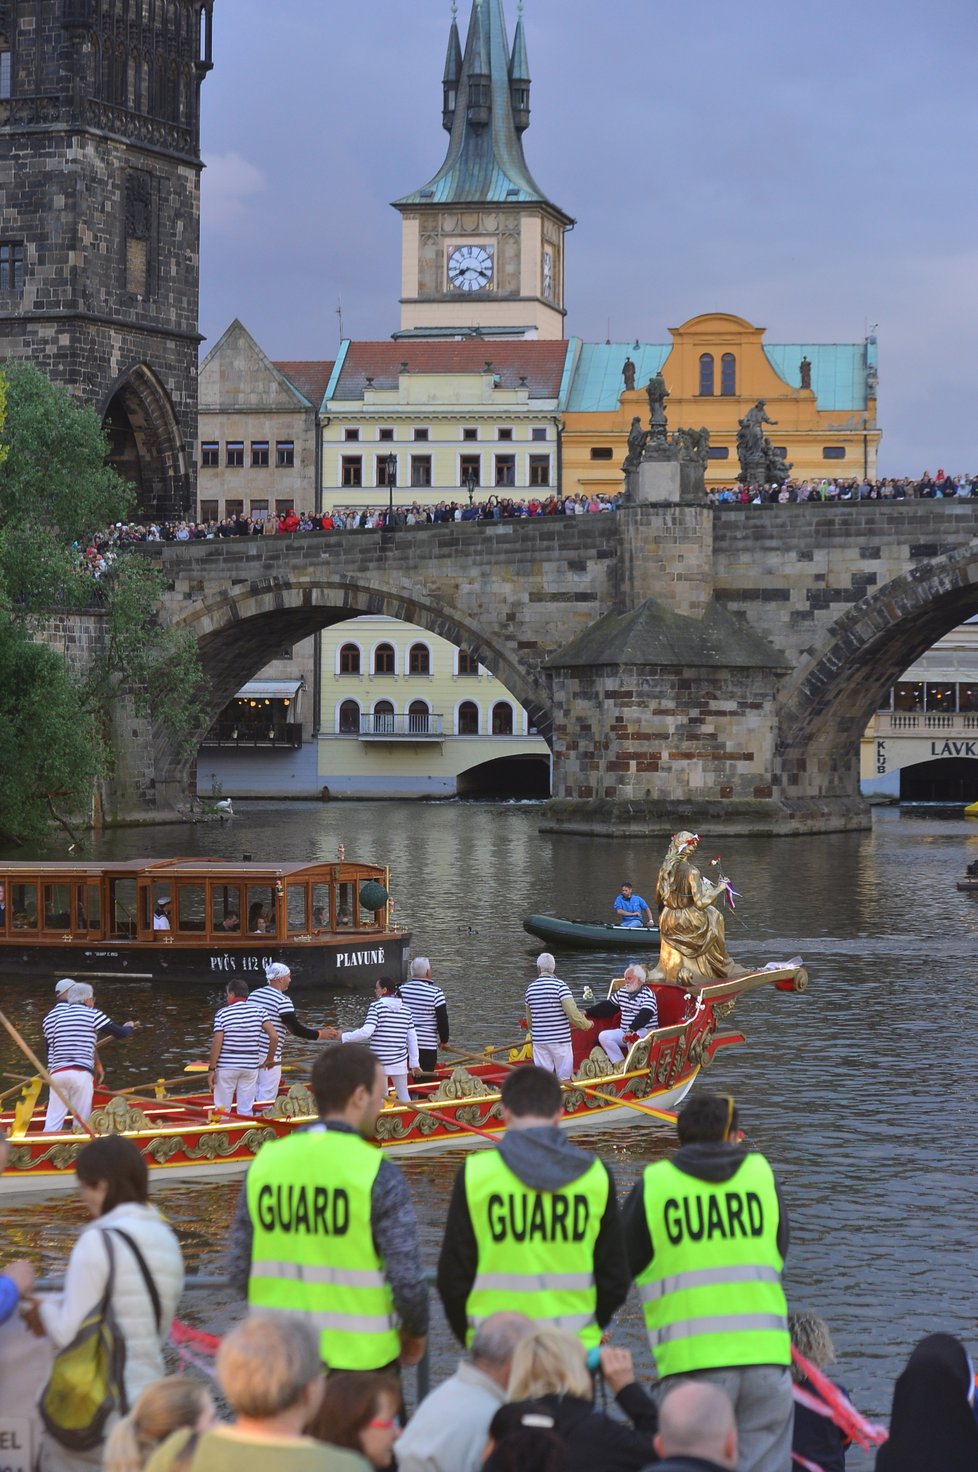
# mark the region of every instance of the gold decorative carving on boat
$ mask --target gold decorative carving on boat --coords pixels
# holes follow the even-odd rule
[[[471,1074],[462,1065],[454,1068],[450,1077],[442,1082],[430,1096],[431,1101],[455,1100],[477,1096],[483,1096],[497,1091],[496,1087],[487,1085],[485,1081]]]
[[[67,1171],[72,1168],[84,1141],[80,1138],[77,1142],[60,1142],[50,1147],[40,1155],[34,1156],[30,1146],[14,1146],[10,1147],[8,1168],[11,1174],[16,1171],[27,1171],[47,1163],[57,1170]]]
[[[595,1046],[587,1057],[583,1059],[572,1077],[577,1080],[589,1080],[608,1076],[616,1071],[604,1049],[599,1046]]]
[[[119,1134],[127,1132],[147,1132],[153,1130],[153,1125],[146,1114],[123,1097],[117,1096],[112,1098],[102,1107],[94,1111],[90,1117],[89,1124],[96,1134]]]
[[[273,1107],[268,1113],[270,1118],[283,1119],[291,1119],[309,1116],[316,1116],[318,1112],[311,1091],[303,1081],[291,1085],[287,1093],[278,1097]]]

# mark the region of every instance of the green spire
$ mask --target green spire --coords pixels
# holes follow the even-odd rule
[[[452,18],[443,79],[443,126],[451,134],[454,119],[459,82],[462,70],[462,55],[457,24],[457,7],[453,2],[452,11]]]
[[[458,43],[454,19],[446,65],[443,121],[451,136],[442,169],[421,189],[394,202],[398,207],[430,203],[550,203],[532,177],[523,154],[522,136],[529,123],[529,72],[522,18],[518,20],[512,51],[509,45],[502,0],[473,0],[468,32],[450,108],[449,73],[456,63],[453,42]]]

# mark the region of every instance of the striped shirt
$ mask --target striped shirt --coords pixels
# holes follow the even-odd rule
[[[648,1009],[652,1014],[652,1019],[644,1026],[653,1027],[657,1026],[657,999],[655,993],[648,986],[644,985],[636,993],[629,992],[623,987],[616,991],[613,1000],[619,1006],[621,1013],[621,1029],[626,1032],[631,1030],[635,1018],[639,1012]]]
[[[529,1011],[529,1018],[533,1039],[537,1043],[569,1045],[571,1041],[571,1029],[569,1020],[561,1005],[563,1000],[572,996],[570,990],[564,981],[552,975],[541,975],[531,982],[525,993],[525,1004]]]
[[[401,996],[412,1014],[417,1034],[419,1047],[437,1049],[440,1039],[437,1024],[436,1009],[447,1005],[443,991],[428,980],[413,977],[401,985]]]
[[[223,1032],[221,1049],[217,1064],[217,1068],[257,1069],[267,1055],[268,1039],[262,1027],[267,1015],[261,1006],[254,1004],[250,999],[233,1002],[220,1009],[215,1016],[213,1033]]]
[[[294,1005],[287,993],[269,984],[252,991],[247,1001],[260,1007],[267,1018],[273,1023],[278,1039],[275,1054],[275,1064],[281,1063],[286,1029],[281,1019],[287,1013],[295,1013]]]
[[[105,1016],[81,1003],[59,1002],[43,1019],[42,1027],[48,1050],[48,1069],[52,1072],[67,1068],[82,1069],[93,1074],[95,1070],[95,1049],[100,1017]]]
[[[418,1067],[418,1039],[410,1009],[397,996],[384,996],[371,1003],[362,1027],[356,1031],[342,1034],[342,1042],[365,1042],[387,1071],[403,1072],[409,1067]]]

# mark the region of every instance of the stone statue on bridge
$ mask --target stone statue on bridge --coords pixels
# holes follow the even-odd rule
[[[653,446],[666,446],[668,439],[667,422],[665,411],[665,400],[670,396],[660,369],[649,381],[646,390],[650,412],[650,422],[649,443]]]
[[[673,835],[658,875],[655,900],[659,909],[660,955],[650,980],[684,983],[700,983],[733,978],[749,974],[732,960],[726,948],[724,919],[714,902],[723,894],[731,891],[730,881],[720,873],[715,881],[706,881],[692,859],[700,838],[686,830]]]
[[[678,428],[674,436],[674,443],[679,447],[679,458],[699,464],[705,468],[708,460],[708,454],[710,439],[710,432],[707,427],[703,426],[698,429],[684,428]]]
[[[642,428],[640,416],[633,416],[627,442],[627,453],[622,468],[626,473],[637,469],[641,462],[644,451],[649,438],[649,431]]]
[[[739,478],[744,484],[751,485],[763,484],[768,478],[765,465],[763,425],[777,424],[766,413],[766,401],[760,398],[751,409],[739,420],[736,444],[741,469]]]

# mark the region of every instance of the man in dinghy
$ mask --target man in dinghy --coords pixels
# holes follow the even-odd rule
[[[623,882],[614,902],[616,922],[620,927],[629,928],[654,927],[654,921],[651,910],[645,899],[635,894],[631,882]]]
[[[70,1108],[76,1118],[86,1122],[91,1114],[96,1074],[100,1079],[104,1071],[96,1053],[97,1040],[104,1035],[122,1039],[129,1037],[138,1025],[132,1019],[121,1025],[113,1022],[105,1013],[94,1007],[94,993],[89,984],[64,977],[56,986],[57,1003],[43,1020],[42,1027],[48,1051],[48,1069],[59,1090],[50,1090],[44,1133],[61,1131]]]

